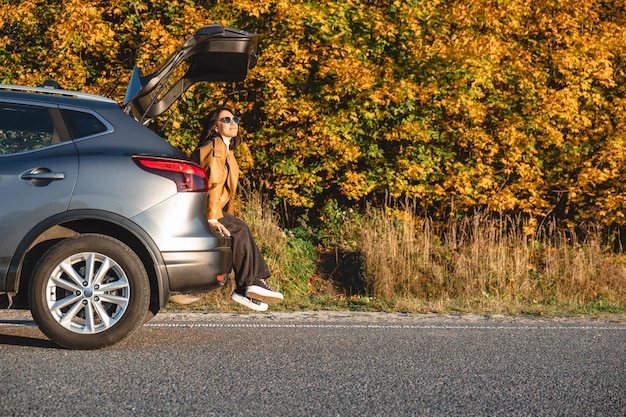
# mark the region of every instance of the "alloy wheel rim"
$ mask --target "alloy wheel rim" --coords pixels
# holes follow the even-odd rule
[[[107,330],[118,322],[127,310],[131,294],[130,284],[127,275],[121,266],[111,258],[103,254],[92,252],[84,252],[70,256],[58,264],[48,278],[46,286],[46,301],[48,309],[56,321],[65,328],[75,333],[86,334],[94,334]]]

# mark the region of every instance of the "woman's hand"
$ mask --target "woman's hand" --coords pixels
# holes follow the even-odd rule
[[[219,221],[215,220],[209,220],[209,225],[211,229],[214,233],[221,234],[219,235],[230,237],[231,235],[230,231],[222,224]]]

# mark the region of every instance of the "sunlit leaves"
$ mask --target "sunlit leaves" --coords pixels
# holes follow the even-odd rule
[[[258,63],[245,81],[236,85],[198,85],[167,118],[157,120],[153,127],[186,152],[194,148],[201,117],[212,107],[226,103],[242,115],[245,144],[239,151],[243,172],[288,207],[317,207],[329,198],[352,201],[410,197],[418,200],[425,211],[438,215],[461,214],[478,207],[499,212],[519,212],[540,218],[550,215],[577,222],[594,217],[608,223],[625,224],[626,138],[626,9],[616,0],[396,1],[301,1],[273,0],[226,2],[115,0],[111,2],[39,2],[27,1],[5,3],[0,10],[0,81],[35,85],[54,77],[65,86],[104,94],[121,100],[133,64],[148,74],[194,31],[203,24],[218,23],[262,35]]]

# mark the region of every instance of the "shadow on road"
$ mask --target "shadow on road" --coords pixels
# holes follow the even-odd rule
[[[41,339],[33,337],[24,336],[16,335],[8,335],[0,333],[0,346],[4,345],[9,346],[18,346],[31,347],[51,349],[63,349],[63,348],[51,341],[46,339]]]
[[[11,317],[13,318],[0,319],[0,349],[4,346],[18,346],[54,349],[61,349],[63,348],[45,337],[38,328],[33,320],[22,318]]]

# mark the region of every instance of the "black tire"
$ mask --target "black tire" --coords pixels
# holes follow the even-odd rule
[[[150,293],[149,280],[144,267],[139,258],[127,245],[116,239],[104,235],[86,234],[73,238],[68,238],[56,244],[44,254],[35,267],[29,293],[32,315],[43,333],[59,345],[73,349],[97,349],[114,344],[128,337],[143,321],[149,309]]]

